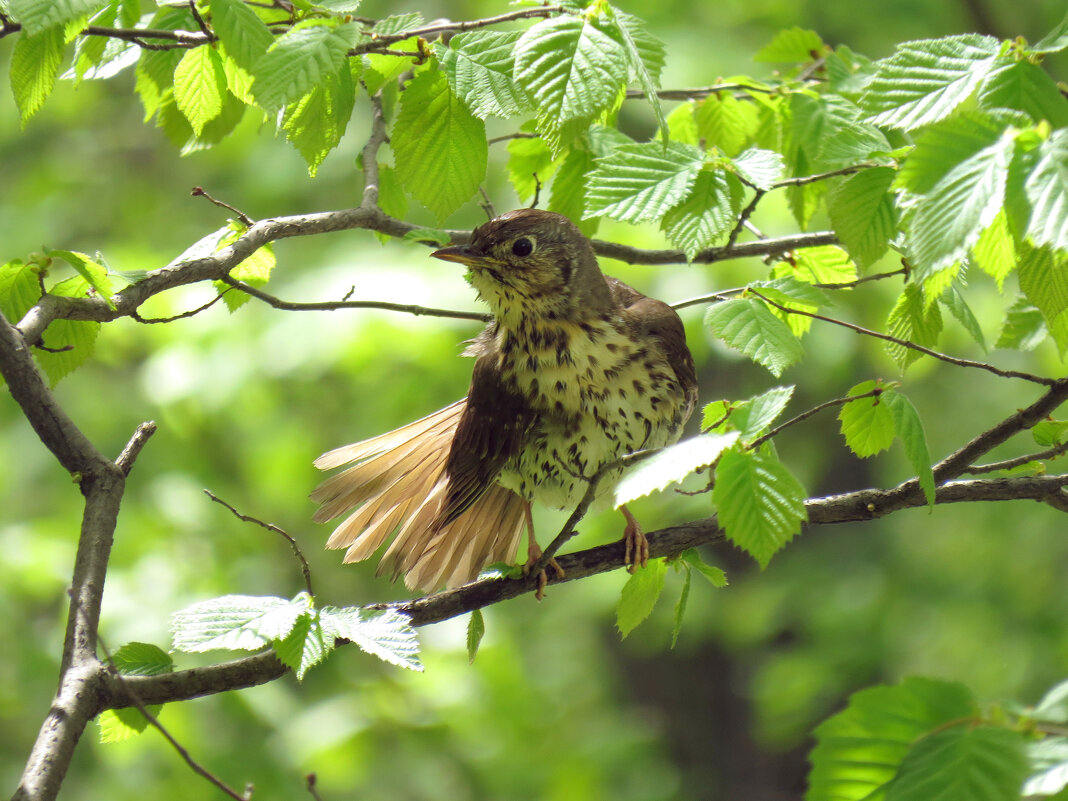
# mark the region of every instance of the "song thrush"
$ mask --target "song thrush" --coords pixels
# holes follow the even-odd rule
[[[697,392],[695,371],[680,319],[671,307],[601,273],[591,243],[564,215],[523,208],[505,214],[474,229],[470,244],[439,249],[431,255],[468,266],[470,282],[490,307],[494,318],[464,352],[476,358],[468,397],[397,430],[325,453],[314,464],[322,469],[354,464],[321,484],[311,495],[320,505],[314,520],[329,521],[362,504],[335,529],[326,547],[347,549],[345,563],[367,559],[398,529],[378,568],[404,577],[409,589],[431,591],[472,581],[486,564],[513,561],[524,525],[528,526],[528,566],[540,554],[530,522],[530,501],[562,509],[579,503],[597,469],[628,453],[675,442],[693,409]],[[649,548],[633,518],[624,506],[628,561],[645,562]],[[621,471],[615,468],[598,483],[599,496],[608,496]]]

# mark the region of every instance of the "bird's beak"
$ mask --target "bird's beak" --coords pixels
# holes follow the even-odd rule
[[[471,252],[470,248],[464,244],[457,246],[451,246],[434,251],[430,256],[444,260],[463,264],[470,267],[480,263],[483,259]]]

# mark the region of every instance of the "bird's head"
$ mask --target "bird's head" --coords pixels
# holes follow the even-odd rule
[[[521,209],[506,213],[476,228],[468,244],[448,247],[435,251],[432,256],[466,265],[469,269],[469,280],[489,306],[498,320],[505,322],[529,314],[569,319],[581,318],[610,307],[612,300],[590,242],[572,222],[563,215],[535,209]]]

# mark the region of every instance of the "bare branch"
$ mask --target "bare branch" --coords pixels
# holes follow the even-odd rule
[[[226,209],[234,213],[239,220],[247,227],[251,227],[255,221],[246,214],[233,206],[227,203],[217,199],[199,186],[195,186],[191,191],[191,195],[204,197],[215,205]]]
[[[157,430],[156,422],[148,421],[139,425],[132,437],[116,460],[116,464],[125,476],[128,476],[136,459],[149,439]]]
[[[1054,447],[1040,452],[1028,454],[994,463],[972,466],[962,472],[975,475],[1013,469],[1025,465],[1031,462],[1047,460],[1063,455],[1068,449],[1068,441]]]

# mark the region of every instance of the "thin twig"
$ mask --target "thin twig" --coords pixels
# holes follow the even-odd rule
[[[430,40],[440,34],[451,32],[461,32],[495,25],[516,20],[533,18],[548,17],[565,12],[562,6],[540,6],[540,7],[510,12],[492,17],[469,21],[454,22],[448,21],[386,35],[374,35],[372,41],[358,46],[349,51],[350,56],[373,51],[377,52],[391,44],[411,38],[418,37]]]
[[[55,354],[67,352],[74,350],[74,344],[68,344],[61,347],[50,347],[45,345],[42,339],[40,339],[32,346],[37,349],[46,352]]]
[[[315,801],[323,801],[317,790],[317,775],[313,772],[306,775],[306,787],[309,793]]]
[[[114,463],[122,470],[123,474],[128,476],[134,463],[150,437],[157,431],[157,424],[153,421],[147,421],[140,424]]]
[[[196,308],[173,316],[157,318],[143,318],[135,309],[128,314],[135,321],[142,324],[161,324],[170,323],[175,321],[192,317],[210,308],[223,298],[226,293],[232,291],[235,287],[228,287],[216,295],[213,299],[202,305]]]
[[[371,96],[371,129],[367,140],[362,150],[362,162],[364,174],[364,187],[361,205],[370,208],[379,208],[380,184],[380,171],[377,156],[379,150],[387,137],[381,94],[380,92]]]
[[[236,517],[242,521],[256,524],[265,529],[278,534],[288,541],[300,565],[305,581],[307,591],[310,596],[314,597],[310,567],[295,539],[287,532],[278,526],[244,514],[235,509],[232,505],[222,500],[209,490],[203,489],[204,493],[213,501],[223,506],[232,512]]]
[[[196,0],[188,0],[188,4],[192,15],[202,33],[209,39],[209,41],[214,39],[214,35],[208,27],[196,6]]]
[[[770,440],[786,429],[805,420],[823,410],[835,406],[843,405],[852,401],[870,397],[878,397],[889,387],[883,386],[861,394],[833,399],[822,403],[805,411],[777,426],[748,445],[749,450],[755,450],[765,442]]]
[[[200,196],[204,197],[217,206],[224,208],[234,213],[237,217],[247,228],[250,228],[256,223],[251,217],[233,206],[223,201],[218,200],[199,186],[195,186],[191,191],[191,196]]]
[[[988,363],[954,357],[893,336],[876,332],[857,325],[800,309],[787,307],[768,298],[755,289],[750,288],[749,292],[766,303],[786,313],[800,315],[841,326],[862,334],[886,341],[916,351],[957,366],[981,369],[1006,378],[1017,378],[1045,386],[1055,386],[1059,380],[1013,370],[1003,370]]]
[[[415,305],[376,301],[337,301],[315,302],[291,302],[282,300],[231,277],[226,277],[220,280],[258,299],[277,309],[291,311],[330,311],[349,308],[377,309],[405,313],[413,315],[488,322],[492,317],[488,314],[426,307]]]
[[[540,134],[536,133],[520,132],[496,137],[487,140],[487,144],[490,145],[506,141],[517,139],[532,139],[541,138]]]
[[[971,474],[985,474],[1002,470],[1009,470],[1036,461],[1040,461],[1055,458],[1068,452],[1068,441],[1059,445],[1040,452],[1025,455],[997,462],[969,467],[963,472]]]
[[[766,190],[756,187],[754,196],[750,202],[742,211],[735,226],[731,231],[724,249],[729,251],[733,248],[741,231],[763,197],[766,193]]]

